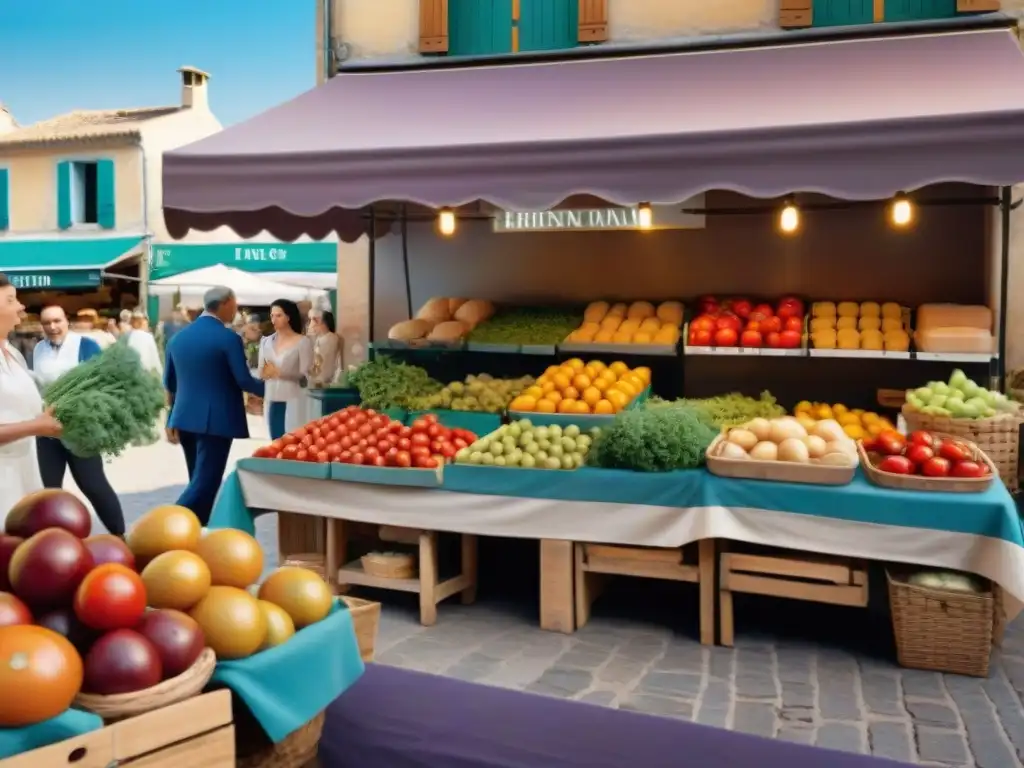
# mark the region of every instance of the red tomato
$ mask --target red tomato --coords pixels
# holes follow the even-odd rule
[[[414,432],[411,438],[411,444],[414,446],[426,446],[430,444],[430,440],[429,436],[421,432]]]
[[[417,468],[430,469],[435,469],[438,465],[437,460],[431,456],[415,457],[414,464]]]
[[[738,336],[736,331],[730,328],[723,328],[716,331],[714,335],[714,342],[717,346],[730,347],[736,346],[738,340]]]
[[[379,440],[376,445],[377,450],[382,454],[386,454],[391,447],[387,440]]]
[[[412,467],[412,459],[408,451],[399,450],[397,453],[394,460],[396,466],[404,468]]]
[[[939,456],[953,463],[974,459],[969,447],[961,441],[951,440],[943,440],[940,444],[937,451]]]
[[[401,432],[403,425],[398,421],[392,420],[387,426],[389,432],[397,434]]]
[[[779,332],[772,331],[765,335],[765,344],[770,348],[781,348],[781,336]]]
[[[750,330],[748,329],[741,334],[740,343],[743,347],[762,347],[762,334],[757,330]]]
[[[715,320],[715,327],[716,331],[727,330],[731,330],[738,335],[742,328],[742,324],[738,317],[734,315],[724,315]]]
[[[455,446],[450,443],[446,443],[442,444],[440,452],[446,459],[450,459],[454,457],[458,450]]]
[[[360,437],[368,437],[374,433],[373,427],[367,423],[364,423],[358,428],[357,433]]]
[[[295,455],[293,460],[300,461],[309,461],[310,452],[304,449],[299,449]]]
[[[750,316],[753,310],[753,305],[749,300],[743,299],[737,299],[732,301],[731,307],[731,311],[735,313],[738,317],[746,319]]]
[[[780,333],[783,329],[783,322],[780,318],[773,315],[766,318],[762,321],[760,330],[764,333]]]
[[[363,452],[364,458],[368,460],[373,460],[377,457],[381,455],[380,451],[375,447],[370,446]]]
[[[802,332],[803,328],[803,321],[801,317],[795,316],[789,316],[784,319],[783,327],[785,331],[791,331]]]
[[[800,347],[802,339],[800,332],[792,330],[783,330],[780,334],[780,347],[788,349],[795,349]]]
[[[437,423],[433,423],[428,426],[427,431],[428,436],[432,438],[436,438],[443,434],[444,430],[442,426]]]
[[[922,430],[918,430],[911,433],[908,438],[908,442],[912,445],[919,445],[926,446],[930,448],[934,446],[935,439],[932,434]]]
[[[337,460],[338,458],[343,452],[342,448],[336,444],[327,445],[326,452],[331,460]]]
[[[986,473],[984,464],[970,460],[955,463],[952,467],[950,472],[950,476],[960,478],[979,478],[984,477]]]
[[[425,445],[414,445],[410,452],[414,458],[427,457],[431,456],[430,448]]]
[[[899,455],[888,455],[878,465],[879,470],[885,472],[904,475],[913,474],[914,466],[907,457]]]
[[[715,326],[715,320],[706,315],[700,315],[691,322],[690,327],[691,331],[705,331],[710,332],[714,330]]]
[[[146,590],[140,575],[123,565],[115,563],[106,563],[95,568],[87,574],[75,593],[73,608],[76,616],[85,625],[95,630],[106,631],[135,627],[146,609]]]
[[[914,464],[920,466],[927,462],[934,456],[934,452],[931,447],[921,444],[912,444],[907,448],[906,455],[909,460]]]
[[[293,435],[300,440],[308,435],[308,429],[305,427],[300,427],[292,432]]]
[[[299,450],[298,445],[290,444],[285,446],[281,452],[281,454],[284,459],[295,460],[297,454]]]
[[[945,458],[939,457],[934,457],[925,462],[921,467],[921,473],[926,476],[933,477],[945,477],[950,474],[951,466],[951,462]]]
[[[902,454],[905,447],[905,439],[901,434],[892,430],[885,430],[876,437],[875,444],[875,449],[882,453],[893,456]]]
[[[431,424],[423,417],[419,417],[413,421],[411,428],[413,433],[425,433]]]
[[[323,437],[315,439],[313,444],[313,448],[318,452],[324,450],[327,444],[327,442]]]
[[[272,454],[271,448],[268,445],[263,447],[259,448],[253,453],[253,457],[258,458],[270,458]]]
[[[397,443],[397,447],[401,450],[408,451],[411,447],[411,440],[406,437],[400,437]]]
[[[802,316],[804,313],[804,306],[802,301],[798,298],[791,296],[787,296],[780,300],[776,314],[781,318],[785,318],[793,316]]]
[[[361,411],[363,412],[362,413],[369,417],[372,417],[378,415],[377,411],[373,409],[365,409]]]
[[[382,467],[386,466],[386,461],[385,457],[381,456],[376,456],[373,460],[368,462],[370,464],[374,466]]]
[[[456,449],[460,449],[468,447],[469,443],[461,437],[457,437],[452,441]]]
[[[340,447],[344,450],[348,450],[351,449],[355,442],[350,436],[346,435],[339,438],[337,442]]]
[[[353,454],[349,451],[342,451],[339,455],[337,459],[339,463],[353,463]]]
[[[705,329],[698,329],[691,332],[690,345],[695,346],[710,346],[713,340],[712,331]]]
[[[280,453],[286,445],[279,439],[273,441],[270,445],[270,451],[276,453]]]
[[[351,454],[349,463],[359,465],[364,464],[365,458],[363,454],[359,452],[355,452]]]
[[[330,460],[330,456],[328,452],[324,451],[321,451],[316,454],[316,463],[328,463]]]

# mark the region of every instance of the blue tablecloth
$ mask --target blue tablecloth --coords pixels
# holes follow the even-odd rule
[[[320,713],[354,683],[363,674],[364,670],[349,610],[339,600],[327,618],[298,632],[288,642],[245,659],[218,662],[212,680],[232,690],[242,699],[272,741],[276,743]]]
[[[0,728],[0,760],[11,757],[98,730],[103,727],[102,719],[94,714],[74,709],[69,709],[57,717],[34,725],[22,728]],[[16,695],[8,690],[1,695]]]

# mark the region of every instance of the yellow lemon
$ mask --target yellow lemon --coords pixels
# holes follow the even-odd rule
[[[624,362],[620,361],[615,361],[607,367],[617,376],[621,376],[629,371],[628,366]]]
[[[586,367],[593,368],[600,372],[601,371],[605,370],[607,366],[603,362],[599,360],[593,360],[588,362]]]
[[[651,368],[644,366],[640,366],[631,370],[631,373],[641,379],[645,386],[650,384],[651,380]]]
[[[573,358],[562,364],[572,369],[577,372],[581,372],[585,368],[585,364],[582,359],[577,358]]]

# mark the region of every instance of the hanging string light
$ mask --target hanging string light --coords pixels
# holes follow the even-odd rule
[[[454,211],[449,208],[441,208],[438,214],[437,225],[439,233],[444,236],[453,236],[457,227],[456,217]]]
[[[913,222],[914,214],[914,208],[912,202],[902,191],[895,196],[890,207],[890,218],[893,225],[897,227],[905,227],[909,225]]]

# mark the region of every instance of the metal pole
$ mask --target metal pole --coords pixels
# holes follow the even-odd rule
[[[1005,391],[1006,379],[1006,357],[1007,351],[1006,338],[1008,307],[1008,291],[1010,236],[1010,227],[1012,207],[1012,187],[1002,187],[1000,193],[1000,207],[1001,221],[1000,234],[1001,238],[1000,271],[1000,292],[998,326],[998,358],[996,362],[996,375],[998,382],[998,391]]]
[[[402,208],[401,229],[402,250],[408,318],[413,319],[413,305],[411,287],[411,281],[409,263],[407,221],[407,210],[404,204]]]
[[[372,361],[375,357],[374,341],[375,327],[375,286],[376,254],[376,218],[374,209],[371,205],[369,213],[369,234],[368,275],[369,290],[368,303],[369,326],[368,335],[368,359]]]

